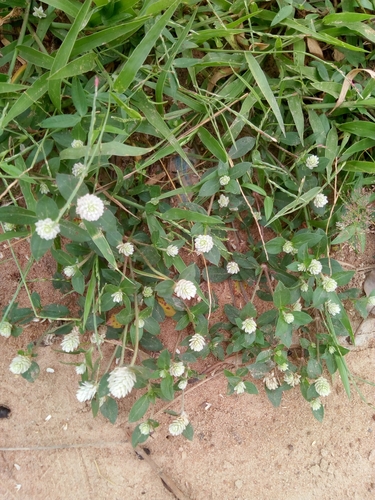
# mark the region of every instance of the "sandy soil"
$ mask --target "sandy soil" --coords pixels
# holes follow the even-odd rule
[[[132,428],[127,421],[127,413],[135,399],[133,395],[121,401],[119,418],[114,426],[101,416],[93,419],[89,405],[78,403],[75,395],[79,378],[72,367],[62,363],[72,361],[68,355],[57,353],[58,344],[38,348],[38,362],[42,372],[33,385],[10,372],[8,366],[18,349],[24,348],[43,333],[46,324],[31,324],[19,338],[0,339],[0,404],[5,404],[11,408],[11,418],[0,420],[0,499],[44,500],[87,499],[124,499],[166,500],[176,498],[162,483],[160,476],[164,472],[182,491],[185,499],[196,500],[300,500],[373,499],[375,492],[375,427],[374,388],[362,380],[374,381],[374,343],[368,342],[348,355],[347,360],[361,392],[368,404],[362,401],[354,386],[351,400],[347,399],[337,374],[333,381],[333,393],[326,401],[324,422],[319,424],[297,390],[285,393],[280,409],[271,407],[259,382],[259,395],[226,396],[226,379],[220,374],[210,375],[204,383],[191,387],[185,398],[185,408],[195,429],[194,441],[190,442],[181,437],[167,437],[167,427],[171,417],[164,414],[157,415],[162,425],[145,444],[151,461],[140,460],[128,442]],[[61,294],[53,289],[49,280],[54,270],[53,260],[47,257],[35,265],[30,274],[30,290],[40,292],[44,303],[61,302]],[[1,244],[0,276],[1,280],[0,307],[7,305],[19,282],[19,273],[7,249]],[[359,257],[344,249],[339,257],[349,265],[359,268],[373,265],[374,241],[371,237],[367,254]],[[162,339],[175,345],[177,336],[171,319],[163,327]],[[14,248],[23,268],[27,262],[27,246],[21,243]],[[21,306],[28,306],[27,294],[23,290],[18,297]],[[62,302],[74,309],[74,297],[67,295]],[[356,280],[362,284],[364,272],[357,275]],[[371,319],[370,331],[374,336],[375,324]],[[170,408],[179,411],[178,400]],[[47,372],[46,368],[54,368],[54,373]],[[156,411],[164,408],[161,402]]]

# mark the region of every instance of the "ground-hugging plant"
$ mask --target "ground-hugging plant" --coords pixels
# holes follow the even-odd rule
[[[331,246],[348,241],[363,247],[367,222],[372,222],[374,196],[368,188],[375,180],[372,174],[374,73],[365,66],[370,64],[375,32],[371,25],[372,14],[360,12],[361,6],[344,3],[338,10],[329,2],[267,4],[241,1],[107,2],[49,0],[43,3],[3,2],[2,22],[9,44],[3,50],[0,153],[3,205],[0,209],[1,241],[8,241],[22,279],[14,297],[3,310],[0,333],[5,338],[22,334],[22,326],[34,319],[59,320],[46,331],[61,336],[61,352],[70,353],[81,382],[76,395],[80,402],[90,401],[94,415],[99,412],[115,423],[118,410],[117,400],[139,390],[128,421],[139,422],[133,433],[133,445],[145,440],[159,424],[154,408],[158,400],[170,402],[180,395],[181,406],[168,427],[171,435],[194,435],[183,396],[192,377],[199,377],[194,364],[202,358],[233,361],[233,371],[227,363],[228,393],[257,393],[252,379],[262,380],[269,400],[278,407],[283,391],[298,387],[318,421],[324,417],[324,398],[330,395],[329,374],[339,373],[348,396],[352,377],[344,360],[348,350],[339,343],[342,335],[355,341],[344,303],[351,298],[364,316],[375,296],[359,298],[360,290],[346,288],[353,275],[331,256]],[[76,318],[61,304],[42,304],[39,295],[30,292],[27,277],[33,263],[49,251],[58,265],[52,284],[64,294],[77,293],[81,310]],[[214,283],[227,281],[245,291],[246,304],[241,310],[228,303],[223,308],[228,321],[213,323],[212,314],[218,306]],[[9,366],[12,372],[34,382],[38,374],[38,342],[20,350]],[[179,334],[174,350],[166,350],[158,336],[165,317],[172,316]],[[21,269],[11,245],[15,238],[30,237],[31,257],[26,269]],[[22,286],[28,292],[30,308],[18,308],[17,297]],[[115,345],[109,360],[102,349],[104,342]],[[237,249],[228,245],[228,236],[239,234]],[[266,312],[256,313],[261,303],[266,303]],[[356,193],[366,194],[366,204]]]

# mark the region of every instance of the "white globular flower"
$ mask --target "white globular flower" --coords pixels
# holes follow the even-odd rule
[[[288,254],[294,254],[298,252],[298,250],[296,249],[291,241],[286,241],[283,246],[283,251]]]
[[[197,333],[193,335],[189,342],[189,345],[192,350],[196,352],[199,352],[203,350],[206,344],[203,336]]]
[[[109,390],[112,395],[117,398],[121,398],[125,396],[130,393],[136,381],[136,376],[134,372],[131,368],[125,367],[116,367],[110,374],[108,380],[108,384]]]
[[[198,252],[206,253],[210,251],[213,248],[214,244],[212,237],[209,235],[199,235],[195,240],[195,250]]]
[[[310,405],[313,411],[317,411],[321,408],[322,404],[320,399],[319,397],[310,401]]]
[[[74,276],[77,270],[77,267],[73,265],[72,266],[68,266],[63,269],[63,275],[64,273],[66,277],[70,278]]]
[[[76,396],[79,402],[83,402],[92,400],[95,395],[97,391],[97,385],[92,382],[88,381],[86,381],[81,383],[79,388],[77,391]]]
[[[336,348],[333,346],[329,346],[328,350],[330,354],[334,354],[336,352]]]
[[[101,332],[98,328],[98,332],[93,332],[91,336],[90,337],[90,342],[99,346],[103,344],[106,336],[106,332]]]
[[[148,422],[142,422],[139,426],[139,430],[142,435],[149,435],[152,429],[152,428]]]
[[[58,223],[49,218],[45,218],[47,219],[43,219],[36,222],[36,231],[39,237],[46,240],[51,240],[55,238],[58,234],[60,231],[60,227]]]
[[[102,200],[98,196],[91,194],[87,194],[81,197],[77,200],[76,212],[80,218],[89,221],[95,221],[99,219],[103,215],[104,211],[104,204]]]
[[[177,296],[177,297],[181,298],[185,300],[188,300],[196,296],[197,290],[196,286],[190,281],[182,279],[177,282],[174,288],[174,292]]]
[[[235,274],[239,273],[240,269],[238,264],[236,262],[232,261],[227,264],[226,269],[229,274]]]
[[[76,177],[78,177],[85,174],[86,172],[86,167],[83,163],[79,162],[78,162],[74,164],[72,168],[72,174]]]
[[[302,293],[303,292],[307,292],[309,288],[309,287],[308,283],[304,282],[303,282],[300,287]]]
[[[38,18],[41,19],[46,18],[47,16],[47,15],[44,11],[42,7],[42,6],[37,7],[39,8],[35,7],[33,9],[33,16]]]
[[[159,377],[162,378],[166,378],[169,372],[167,371],[169,370],[164,369],[162,370],[160,370],[159,373]]]
[[[276,390],[278,387],[278,382],[275,376],[273,371],[269,373],[268,373],[263,380],[263,381],[268,389],[271,390]]]
[[[9,232],[14,230],[16,229],[16,225],[14,224],[5,222],[3,225],[4,230],[5,232]]]
[[[127,257],[133,255],[134,251],[134,245],[131,243],[129,242],[125,242],[127,243],[122,243],[120,244],[116,247],[120,254],[122,254],[126,256]]]
[[[219,178],[219,182],[221,186],[225,186],[229,184],[230,180],[231,180],[229,176],[225,175]]]
[[[225,196],[226,195],[221,194],[218,200],[218,203],[220,208],[224,208],[228,207],[229,203],[229,197]]]
[[[306,160],[306,167],[312,170],[312,169],[317,167],[319,163],[319,157],[318,157],[315,155],[310,155]]]
[[[319,396],[324,396],[322,397],[328,396],[331,392],[330,384],[329,383],[327,379],[323,377],[319,377],[315,382],[315,389]]]
[[[337,282],[333,279],[328,276],[324,276],[322,281],[322,285],[323,289],[327,292],[332,292],[336,290],[337,286]]]
[[[181,390],[184,390],[187,386],[188,383],[187,379],[183,379],[185,380],[181,380],[178,384],[178,388]]]
[[[142,293],[145,298],[149,298],[152,297],[153,293],[153,289],[151,287],[147,286],[145,286],[142,292]]]
[[[301,376],[299,374],[291,372],[289,372],[284,375],[284,381],[289,385],[292,387],[296,387],[295,386],[300,384],[300,380]]]
[[[371,296],[367,298],[367,305],[371,306],[375,306],[375,296]]]
[[[321,273],[322,269],[322,265],[319,260],[313,259],[312,260],[310,264],[307,269],[308,272],[313,275],[317,275]]]
[[[42,194],[46,194],[50,192],[48,186],[43,182],[41,182],[39,186],[40,193]]]
[[[30,357],[22,355],[17,355],[12,361],[9,367],[10,371],[15,374],[22,374],[26,372],[30,367],[32,363]]]
[[[326,306],[328,311],[331,316],[334,316],[340,313],[341,309],[339,305],[330,300],[326,302]]]
[[[177,256],[179,252],[179,248],[177,246],[173,245],[169,245],[166,250],[167,255],[171,257],[175,257]]]
[[[255,332],[256,330],[256,323],[254,319],[252,318],[248,318],[242,322],[242,324],[241,329],[245,331],[246,333],[250,334]]]
[[[297,268],[298,271],[303,272],[307,271],[306,265],[303,263],[298,263]]]
[[[172,362],[169,369],[169,372],[171,376],[179,377],[180,376],[184,373],[185,369],[183,362]]]
[[[324,194],[320,193],[318,193],[315,197],[313,201],[313,204],[318,208],[322,208],[328,203],[328,199]]]
[[[79,331],[78,327],[74,327],[70,333],[64,336],[64,337],[61,343],[61,347],[63,351],[68,353],[71,352],[75,351],[76,349],[79,345],[80,344]]]
[[[9,338],[11,334],[12,326],[9,322],[5,321],[3,321],[0,326],[0,336],[2,336],[6,338]]]
[[[140,329],[144,327],[145,323],[145,321],[141,318],[139,318],[137,322],[134,323],[138,326],[139,330]]]
[[[293,323],[294,319],[294,315],[292,313],[284,312],[283,310],[283,318],[286,323],[289,324]]]
[[[285,362],[280,365],[278,365],[279,370],[283,372],[287,371],[288,369],[288,364],[289,363]]]
[[[256,221],[260,221],[262,218],[262,214],[260,212],[256,211],[254,213],[253,211],[253,216]]]
[[[85,363],[81,363],[81,364],[75,367],[75,370],[78,375],[81,375],[85,373],[86,371],[86,365]]]
[[[120,290],[118,290],[118,291],[112,294],[111,293],[111,297],[113,301],[113,302],[118,303],[122,303],[123,299],[123,292]]]
[[[183,433],[187,426],[189,422],[186,414],[184,412],[183,414],[175,419],[169,426],[169,431],[171,435],[176,436],[177,436]]]
[[[237,394],[241,394],[245,392],[246,387],[244,382],[243,381],[239,381],[241,382],[237,383],[235,387],[233,388],[235,393]]]
[[[298,301],[293,304],[292,309],[294,311],[298,312],[302,311],[302,305],[300,301],[300,299],[298,299]]]
[[[71,147],[77,149],[75,148],[79,148],[84,146],[84,144],[82,140],[78,140],[74,139],[71,144]]]

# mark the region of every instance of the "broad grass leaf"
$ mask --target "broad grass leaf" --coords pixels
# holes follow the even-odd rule
[[[228,162],[228,157],[226,152],[220,144],[203,126],[198,129],[198,135],[205,147],[218,159],[224,163]]]
[[[304,133],[305,121],[302,109],[302,98],[298,95],[293,95],[288,97],[288,105],[300,139],[302,146],[304,143]]]
[[[25,45],[19,45],[18,49],[20,56],[28,62],[28,63],[33,64],[40,68],[50,70],[55,59],[51,56],[33,48]]]
[[[348,161],[343,165],[342,170],[349,171],[347,172],[365,173],[374,174],[375,172],[375,163],[373,162],[362,161],[350,160],[352,161]]]
[[[349,399],[351,395],[350,386],[348,372],[349,371],[345,361],[342,357],[343,356],[335,355],[335,358],[339,373],[340,373],[341,380]]]
[[[44,120],[40,123],[40,128],[58,128],[60,129],[73,127],[81,121],[81,116],[77,115],[65,114],[67,115],[57,115],[48,118]]]
[[[81,6],[79,2],[70,0],[47,0],[43,2],[48,5],[52,6],[59,10],[60,10],[73,18],[75,18],[77,15]]]
[[[288,17],[293,18],[295,9],[292,5],[287,5],[283,7],[282,7],[275,16],[271,23],[271,27],[275,26]]]
[[[90,153],[91,156],[137,156],[141,156],[147,154],[155,148],[145,148],[132,146],[115,141],[110,141],[112,142],[102,143],[98,149],[91,150],[89,146],[85,146],[78,148],[68,148],[62,151],[60,154],[61,159],[79,159]]]
[[[70,62],[65,66],[54,73],[50,75],[50,80],[54,80],[65,79],[73,77],[78,75],[82,75],[95,69],[97,56],[93,53],[88,53]]]

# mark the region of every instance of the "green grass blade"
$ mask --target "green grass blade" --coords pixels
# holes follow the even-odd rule
[[[24,45],[20,45],[18,49],[20,56],[28,62],[37,66],[38,67],[49,70],[51,69],[54,61],[54,58],[51,56],[33,48]]]
[[[94,53],[88,53],[72,61],[62,68],[50,76],[50,80],[56,80],[73,77],[78,75],[82,75],[95,69],[97,57]]]

